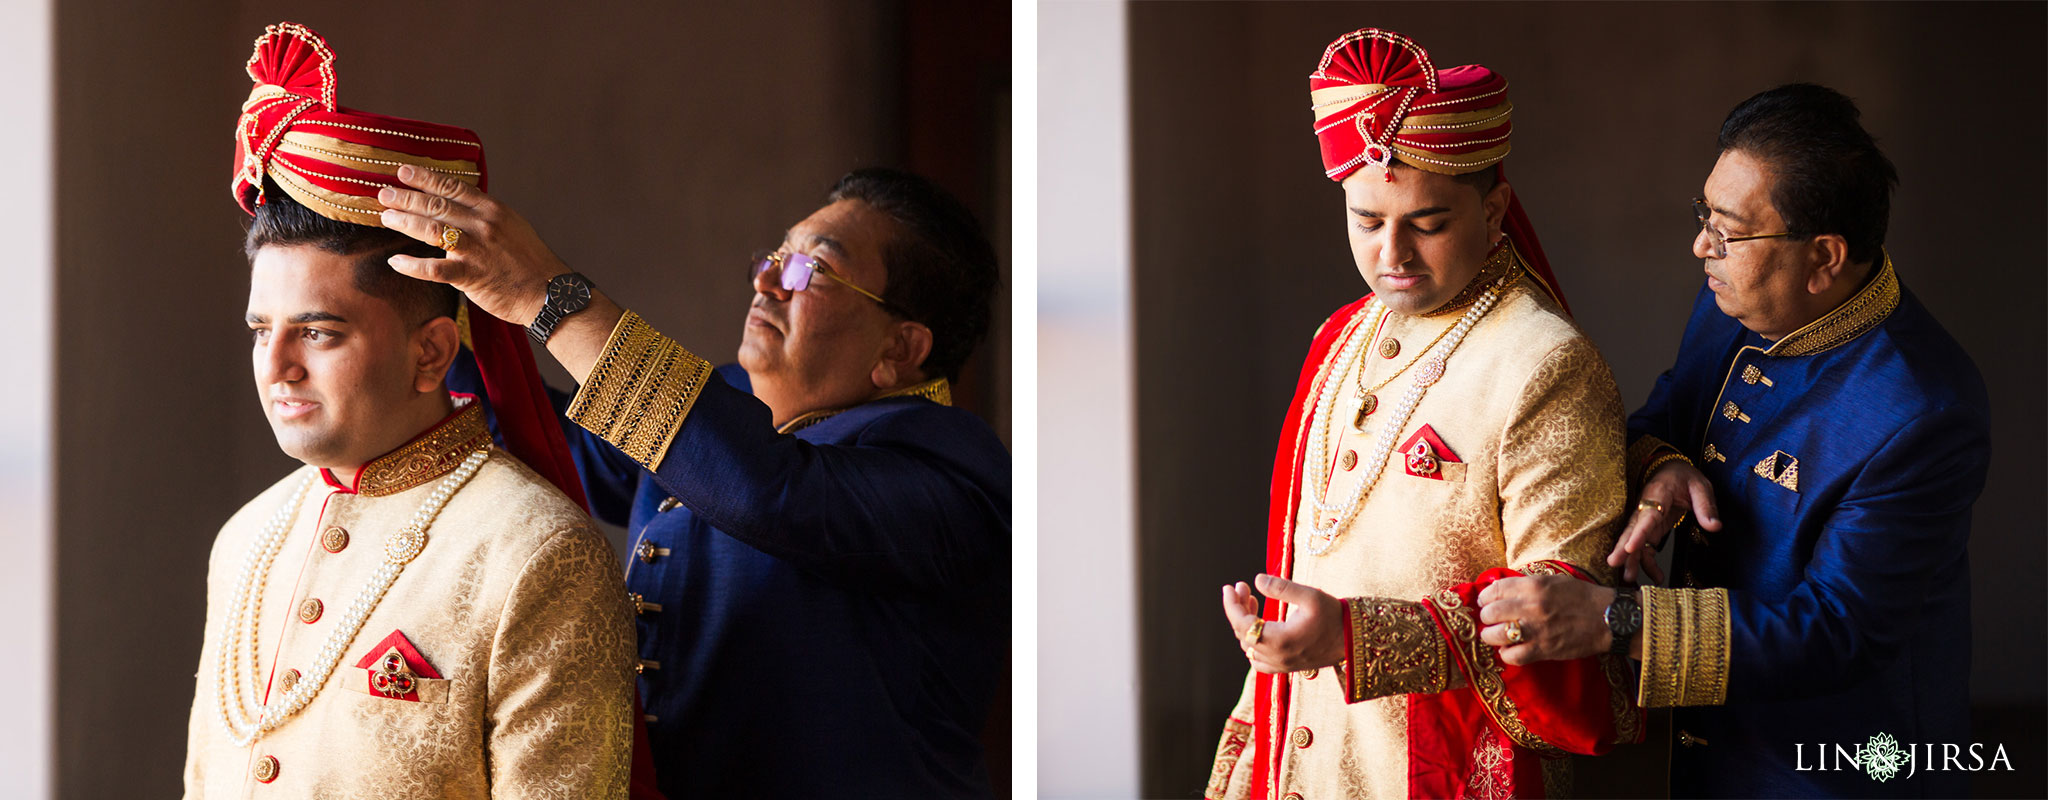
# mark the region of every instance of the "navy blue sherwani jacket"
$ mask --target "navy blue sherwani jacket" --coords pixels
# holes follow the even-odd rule
[[[1989,452],[1988,401],[1981,377],[1969,357],[1898,280],[1887,257],[1860,291],[1832,313],[1773,343],[1719,311],[1712,291],[1700,292],[1674,366],[1659,378],[1647,403],[1629,419],[1632,463],[1639,467],[1666,446],[1688,456],[1714,485],[1722,530],[1677,532],[1676,587],[1645,589],[1643,700],[1645,706],[1681,706],[1674,712],[1671,779],[1674,796],[1957,796],[1967,792],[1969,772],[1946,770],[1943,745],[1969,746],[1970,599],[1967,554],[1971,507],[1985,483]]]
[[[715,370],[629,317],[649,355],[633,369],[608,375],[594,372],[564,416],[565,432],[595,516],[628,529],[627,586],[636,603],[641,690],[659,785],[669,798],[984,797],[992,794],[979,737],[1005,667],[1009,635],[1010,461],[1005,446],[978,416],[950,406],[944,380],[843,410],[807,414],[778,430],[739,366]],[[635,341],[616,333],[605,357],[636,363],[614,351]],[[602,413],[592,410],[607,395],[632,399]],[[633,413],[655,419],[632,430]],[[662,410],[682,411],[664,422]]]

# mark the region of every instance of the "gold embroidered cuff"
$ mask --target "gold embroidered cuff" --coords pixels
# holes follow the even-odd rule
[[[1344,605],[1348,623],[1346,690],[1347,702],[1357,702],[1395,694],[1443,692],[1451,687],[1450,650],[1426,607],[1419,602],[1367,597],[1347,600]]]
[[[1645,636],[1638,704],[1645,708],[1719,705],[1725,703],[1729,662],[1730,627],[1727,589],[1705,589],[1663,588],[1645,585],[1640,592],[1644,621],[1641,635]]]
[[[1645,481],[1660,467],[1672,460],[1682,460],[1691,465],[1693,461],[1675,447],[1653,436],[1643,435],[1629,445],[1625,461],[1627,472],[1627,483],[1631,496],[1639,494]]]
[[[616,326],[594,367],[567,410],[568,418],[607,441],[650,470],[658,466],[712,372],[712,365],[651,328],[633,312],[627,311]]]
[[[1233,774],[1236,770],[1253,731],[1251,724],[1232,718],[1228,718],[1216,754],[1211,775],[1204,794],[1208,800],[1225,800],[1230,797]]]

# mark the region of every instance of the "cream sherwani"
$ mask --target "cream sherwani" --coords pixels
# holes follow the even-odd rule
[[[1288,702],[1259,709],[1249,675],[1219,751],[1209,796],[1245,797],[1255,758],[1268,757],[1271,798],[1393,798],[1427,792],[1410,785],[1411,769],[1453,769],[1440,760],[1412,760],[1410,698],[1422,693],[1472,691],[1476,667],[1486,713],[1473,719],[1422,721],[1462,727],[1480,743],[1451,781],[1485,797],[1504,774],[1507,744],[1538,745],[1543,733],[1522,727],[1515,704],[1500,692],[1499,666],[1465,620],[1477,618],[1444,591],[1500,566],[1531,572],[1557,571],[1546,562],[1561,562],[1602,580],[1624,508],[1622,413],[1615,384],[1597,350],[1532,276],[1519,272],[1493,308],[1473,326],[1399,431],[1382,431],[1429,358],[1414,359],[1462,316],[1462,308],[1423,317],[1390,314],[1376,333],[1369,313],[1335,316],[1327,325],[1338,333],[1311,386],[1338,383],[1324,464],[1307,463],[1318,428],[1313,405],[1305,412],[1299,436],[1280,447],[1296,449],[1298,490],[1287,550],[1292,579],[1348,601],[1347,665],[1286,675]],[[1411,449],[1396,449],[1354,518],[1322,555],[1310,554],[1316,497],[1327,481],[1329,498],[1341,501],[1364,478],[1378,435],[1405,446],[1426,428],[1435,435],[1427,461],[1409,464]],[[1251,731],[1261,713],[1279,733],[1279,752],[1261,754]],[[1362,393],[1390,376],[1363,431],[1354,428]],[[1366,336],[1356,369],[1337,370],[1344,341]],[[1626,699],[1618,688],[1613,698],[1619,727]],[[1490,283],[1499,265],[1491,263],[1474,285]]]
[[[365,466],[353,492],[304,467],[262,493],[226,522],[210,559],[207,623],[190,723],[183,787],[187,798],[625,798],[632,732],[633,632],[620,570],[607,542],[575,503],[511,456],[495,447],[473,478],[450,499],[428,530],[425,548],[409,562],[345,649],[332,675],[302,710],[246,747],[234,745],[223,726],[215,679],[225,648],[223,625],[250,546],[308,475],[314,476],[261,593],[255,698],[282,696],[301,675],[312,675],[322,649],[354,599],[385,559],[385,539],[403,526],[465,456],[490,444],[480,408],[472,404],[405,446]],[[229,673],[231,692],[243,679],[244,665]]]

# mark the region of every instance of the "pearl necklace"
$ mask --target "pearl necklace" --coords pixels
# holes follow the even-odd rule
[[[1387,419],[1376,428],[1387,433],[1376,438],[1374,448],[1356,487],[1342,504],[1327,502],[1328,482],[1317,484],[1313,504],[1315,511],[1306,550],[1312,555],[1325,555],[1358,512],[1386,466],[1397,439],[1427,389],[1442,377],[1449,357],[1480,318],[1494,306],[1514,272],[1495,281],[1438,343],[1430,358]],[[1333,368],[1337,371],[1324,380],[1316,402],[1313,436],[1308,462],[1320,470],[1328,464],[1329,432],[1343,377],[1356,366],[1365,343],[1390,312],[1376,296],[1364,311],[1370,322],[1353,330]]]
[[[447,501],[475,475],[491,453],[486,447],[472,453],[441,482],[402,529],[385,540],[384,564],[370,577],[331,632],[310,672],[269,704],[255,702],[262,688],[257,635],[261,598],[270,569],[311,486],[313,476],[309,473],[272,517],[261,535],[252,542],[222,625],[216,673],[216,691],[221,722],[231,741],[242,748],[301,710],[322,689],[365,622],[406,566],[425,547],[427,530]]]

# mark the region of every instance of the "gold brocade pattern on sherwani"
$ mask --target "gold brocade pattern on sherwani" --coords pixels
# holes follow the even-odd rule
[[[625,454],[650,470],[656,470],[712,373],[712,365],[650,327],[632,311],[626,312],[614,329],[594,367],[568,407],[566,417],[620,449]]]
[[[491,439],[480,403],[465,401],[467,405],[445,422],[403,446],[364,465],[356,482],[358,491],[365,497],[383,497],[418,487],[440,478],[455,469],[470,453],[491,446]]]
[[[510,455],[496,450],[467,485],[447,501],[422,548],[367,619],[327,685],[303,710],[247,747],[236,747],[220,728],[213,680],[199,682],[189,727],[184,782],[187,797],[447,798],[625,798],[632,731],[634,634],[618,560],[583,510]],[[385,496],[337,493],[307,497],[262,597],[260,670],[280,673],[312,663],[339,613],[310,624],[299,621],[297,605],[305,597],[340,602],[384,562],[380,541],[403,525],[435,485],[430,483]],[[212,675],[222,648],[217,632],[239,573],[239,558],[305,473],[298,471],[256,498],[223,527],[212,552],[200,674]],[[393,630],[403,634],[442,678],[430,702],[410,702],[335,684],[367,680],[366,670],[352,668]],[[258,755],[277,759],[278,775],[269,785],[250,781],[249,764]],[[327,527],[343,528],[359,543],[331,553],[317,544]]]
[[[1645,586],[1641,592],[1644,640],[1639,704],[1644,708],[1721,705],[1726,700],[1730,637],[1729,596],[1725,588],[1692,589]]]
[[[1401,431],[1370,429],[1388,416],[1383,407],[1360,433],[1347,424],[1333,425],[1327,450],[1336,459],[1347,450],[1368,450],[1379,435],[1395,436],[1397,444],[1429,424],[1465,468],[1464,481],[1434,480],[1405,473],[1400,460],[1393,460],[1336,544],[1321,557],[1307,557],[1304,544],[1318,484],[1334,480],[1328,494],[1342,498],[1362,471],[1307,463],[1292,491],[1297,502],[1284,565],[1288,577],[1336,596],[1436,602],[1451,639],[1433,633],[1441,648],[1465,650],[1460,660],[1484,664],[1469,675],[1456,666],[1447,669],[1447,690],[1462,691],[1467,685],[1493,700],[1487,707],[1538,745],[1505,697],[1492,647],[1478,642],[1475,608],[1442,608],[1438,591],[1474,579],[1488,569],[1556,559],[1606,581],[1605,556],[1613,547],[1626,498],[1620,395],[1597,351],[1536,281],[1518,281],[1472,330]],[[1327,670],[1319,680],[1290,676],[1291,700],[1281,716],[1262,721],[1285,737],[1297,726],[1313,730],[1313,746],[1247,756],[1235,769],[1248,772],[1254,756],[1275,765],[1276,798],[1295,790],[1307,797],[1406,797],[1408,762],[1408,698],[1400,694],[1348,703],[1348,689]],[[1317,368],[1310,397],[1324,381],[1343,381],[1334,418],[1349,423],[1359,408],[1354,374],[1333,374],[1334,349]],[[1392,314],[1381,334],[1422,343],[1441,330],[1442,321]],[[1238,720],[1282,710],[1255,708],[1244,698]],[[1310,449],[1298,442],[1282,442],[1298,458]],[[1349,669],[1372,668],[1353,651]],[[1388,391],[1406,390],[1407,377],[1389,383]],[[1363,314],[1330,323],[1351,328]]]
[[[1355,597],[1344,602],[1352,632],[1347,677],[1348,699],[1354,702],[1395,694],[1442,692],[1451,684],[1450,653],[1427,609],[1421,602]]]
[[[1542,778],[1545,797],[1550,798],[1567,798],[1572,796],[1573,770],[1571,756],[1555,758],[1545,758],[1542,762]]]
[[[1889,255],[1884,253],[1880,267],[1870,281],[1841,305],[1813,322],[1789,334],[1764,351],[1766,355],[1777,357],[1797,357],[1817,354],[1849,342],[1881,324],[1896,308],[1900,300],[1901,292]]]

